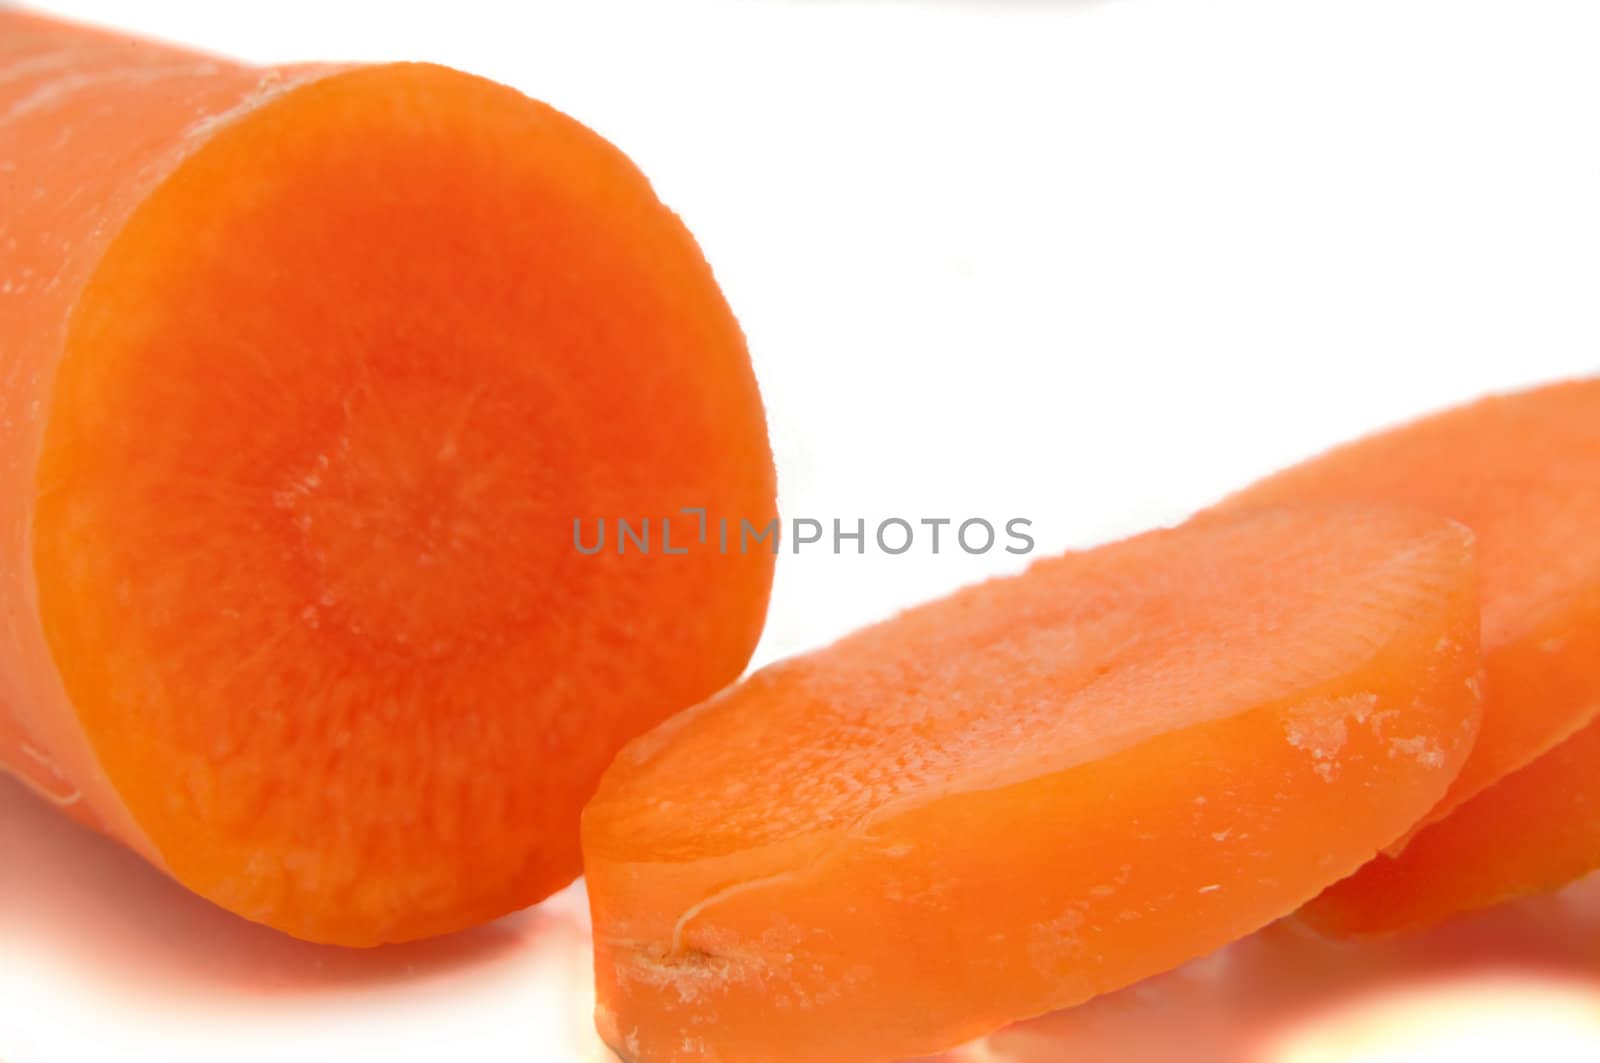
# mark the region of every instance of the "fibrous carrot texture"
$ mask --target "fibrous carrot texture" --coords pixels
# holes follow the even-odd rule
[[[1416,506],[1461,521],[1476,532],[1482,574],[1483,648],[1488,686],[1482,732],[1462,772],[1430,819],[1440,818],[1497,779],[1525,765],[1600,714],[1600,380],[1586,380],[1482,400],[1350,444],[1264,480],[1227,500],[1224,509],[1304,503],[1375,502]]]
[[[1405,501],[1463,521],[1476,531],[1482,571],[1485,707],[1482,733],[1460,776],[1420,833],[1314,905],[1311,914],[1325,929],[1371,932],[1423,925],[1462,910],[1553,887],[1600,865],[1600,833],[1595,812],[1600,796],[1592,772],[1600,735],[1594,721],[1600,710],[1600,381],[1586,379],[1480,401],[1353,444],[1268,479],[1228,501],[1223,508],[1337,500]]]
[[[0,763],[221,905],[305,938],[360,946],[451,931],[535,901],[578,873],[578,810],[624,740],[723,686],[742,670],[763,622],[773,560],[769,551],[723,552],[681,534],[672,556],[577,552],[575,518],[659,519],[688,505],[762,524],[774,514],[774,478],[760,401],[741,334],[691,236],[624,155],[578,123],[505,87],[430,65],[254,70],[7,11],[0,18],[0,367],[0,596],[7,620],[0,643]]]
[[[607,1042],[630,1061],[697,1059],[788,1061],[887,1060],[937,1051],[1016,1020],[1087,999],[1210,950],[1293,909],[1400,835],[1441,796],[1469,750],[1479,716],[1476,589],[1468,531],[1420,514],[1336,509],[1218,518],[1035,564],[1025,575],[980,585],[868,629],[816,653],[771,666],[628,745],[584,814],[584,847],[597,946],[598,1024]]]

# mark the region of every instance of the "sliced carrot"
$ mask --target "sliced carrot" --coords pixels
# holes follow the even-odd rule
[[[757,674],[625,747],[584,814],[585,861],[596,933],[599,1029],[625,1060],[885,1060],[939,1051],[1018,1019],[1075,1003],[1199,955],[1289,912],[1401,834],[1440,797],[1467,754],[1479,717],[1476,591],[1468,531],[1420,513],[1331,509],[1213,520],[1035,564],[1025,575],[979,585]]]
[[[1600,879],[1589,879],[1556,894],[1526,898],[1418,933],[1356,942],[1324,938],[1291,917],[1184,966],[1074,1008],[1015,1025],[986,1039],[984,1059],[1018,1063],[1174,1063],[1233,1063],[1311,1058],[1352,1060],[1371,1058],[1348,1043],[1349,1020],[1389,1000],[1404,1008],[1405,1028],[1384,1031],[1396,1040],[1433,1025],[1420,1020],[1418,1001],[1451,991],[1460,995],[1451,1012],[1439,1016],[1436,1032],[1456,1029],[1455,1022],[1478,1003],[1467,986],[1488,978],[1523,980],[1529,993],[1548,993],[1552,987],[1582,987],[1592,996],[1596,983],[1594,957],[1600,953]],[[1377,1058],[1419,1058],[1397,1047]],[[1532,1025],[1540,1020],[1537,1010],[1521,1018]]]
[[[0,591],[8,626],[0,647],[0,763],[224,907],[306,938],[360,946],[450,931],[538,900],[579,871],[578,810],[623,741],[737,677],[762,627],[773,560],[770,551],[723,552],[682,516],[668,557],[659,521],[688,505],[762,524],[774,514],[774,478],[761,404],[741,334],[692,238],[624,155],[572,119],[499,85],[429,65],[254,70],[12,12],[0,12],[0,157],[7,196],[0,210]],[[581,555],[574,546],[574,519],[655,521],[654,553]]]
[[[1500,780],[1442,820],[1425,828],[1396,856],[1381,855],[1351,877],[1331,887],[1304,909],[1303,916],[1321,931],[1347,936],[1368,935],[1427,927],[1451,916],[1522,896],[1554,890],[1600,867],[1600,721],[1596,721],[1528,766]]]
[[[1487,688],[1483,730],[1465,768],[1429,820],[1438,820],[1501,777],[1529,763],[1600,715],[1600,380],[1585,380],[1479,401],[1349,445],[1274,476],[1225,501],[1224,510],[1305,502],[1383,502],[1413,505],[1462,521],[1477,533],[1483,583],[1483,643]]]
[[[1405,500],[1467,522],[1477,533],[1483,576],[1483,640],[1486,680],[1483,732],[1449,795],[1401,845],[1314,905],[1310,916],[1329,932],[1372,933],[1422,926],[1461,911],[1559,885],[1600,865],[1600,834],[1595,815],[1600,796],[1592,771],[1600,750],[1600,421],[1600,380],[1583,380],[1485,400],[1361,441],[1271,478],[1224,503],[1224,511],[1296,501]]]

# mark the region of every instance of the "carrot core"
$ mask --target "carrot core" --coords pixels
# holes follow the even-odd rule
[[[505,533],[510,526],[551,526],[555,513],[543,519],[517,491],[517,469],[504,468],[507,462],[536,461],[518,441],[513,410],[473,389],[443,394],[427,381],[409,381],[355,395],[319,455],[278,493],[276,503],[292,525],[291,539],[309,573],[308,620],[326,616],[351,636],[381,648],[435,660],[460,650],[465,643],[486,643],[531,621],[532,596],[499,594],[505,575],[516,571],[528,545]]]

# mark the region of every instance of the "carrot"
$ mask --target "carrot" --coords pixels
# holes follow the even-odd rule
[[[1477,744],[1449,794],[1412,838],[1316,905],[1311,915],[1326,929],[1367,933],[1425,925],[1452,913],[1553,887],[1600,865],[1600,830],[1595,827],[1597,791],[1590,766],[1600,749],[1595,717],[1600,710],[1600,489],[1600,380],[1582,380],[1483,400],[1347,446],[1269,479],[1225,502],[1223,509],[1329,500],[1403,501],[1455,517],[1476,530],[1483,575],[1484,726]]]
[[[1283,915],[1367,860],[1437,801],[1465,758],[1479,718],[1476,585],[1468,531],[1440,518],[1388,510],[1312,509],[1216,519],[1038,563],[1023,575],[974,587],[760,672],[624,747],[583,816],[583,840],[596,939],[599,1028],[624,1060],[886,1060],[935,1052],[1025,1017],[1079,1002],[1201,954]]]
[[[1524,768],[1501,779],[1441,821],[1424,828],[1396,857],[1382,854],[1351,877],[1332,886],[1303,910],[1302,918],[1321,931],[1338,936],[1365,936],[1429,927],[1451,916],[1529,895],[1555,890],[1600,867],[1600,721],[1595,721]]]
[[[1428,819],[1436,821],[1504,775],[1522,767],[1588,723],[1600,710],[1600,483],[1600,380],[1585,380],[1478,401],[1348,445],[1266,479],[1223,502],[1223,510],[1302,503],[1374,502],[1417,506],[1461,521],[1477,533],[1483,584],[1483,647],[1488,688],[1482,733],[1460,776]]]
[[[499,85],[431,65],[252,69],[6,10],[0,13],[0,455],[0,703],[0,765],[225,908],[308,939],[360,946],[452,931],[540,899],[579,871],[578,810],[622,742],[727,683],[742,670],[763,623],[773,558],[763,550],[724,553],[683,523],[665,557],[659,521],[689,505],[762,525],[774,515],[774,477],[762,408],[742,336],[691,236],[622,153],[570,118]],[[574,519],[657,520],[655,555],[575,550]]]
[[[1567,982],[1588,998],[1600,942],[1600,878],[1576,883],[1558,895],[1531,897],[1421,932],[1354,942],[1322,937],[1291,917],[1186,965],[1088,1003],[1010,1027],[987,1039],[988,1059],[1017,1063],[1174,1063],[1238,1063],[1249,1060],[1426,1058],[1407,1051],[1401,1030],[1377,1022],[1370,1008],[1390,1009],[1408,1033],[1455,1029],[1476,1000],[1455,998],[1447,1015],[1423,1017],[1422,1004],[1435,992],[1463,994],[1464,983],[1492,977],[1519,980],[1530,995],[1545,995]],[[1384,1042],[1370,1050],[1351,1035],[1358,1023]],[[1529,1030],[1541,1022],[1524,1012]],[[1496,984],[1483,994],[1494,1001]]]

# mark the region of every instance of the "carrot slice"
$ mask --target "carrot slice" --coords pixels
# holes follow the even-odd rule
[[[1233,1063],[1295,1059],[1420,1058],[1401,1049],[1363,1053],[1342,1037],[1347,1019],[1387,1000],[1407,1007],[1405,1028],[1386,1031],[1399,1040],[1412,1031],[1449,1030],[1475,1002],[1466,993],[1468,982],[1512,978],[1523,980],[1530,994],[1566,987],[1595,990],[1594,957],[1600,953],[1600,879],[1589,879],[1555,894],[1527,898],[1419,933],[1358,941],[1332,940],[1310,931],[1293,916],[1184,966],[1085,1004],[1010,1027],[987,1039],[988,1059],[1017,1063],[1058,1063],[1075,1060],[1122,1063]],[[1417,1001],[1448,990],[1462,994],[1455,1014],[1440,1015],[1437,1023],[1422,1021]],[[1531,1028],[1540,1022],[1536,1011],[1521,1017]]]
[[[1296,501],[1405,500],[1460,519],[1476,530],[1483,574],[1483,647],[1486,676],[1484,726],[1476,747],[1447,797],[1401,845],[1314,904],[1307,915],[1327,932],[1370,934],[1423,926],[1459,912],[1560,885],[1600,866],[1600,834],[1595,814],[1600,795],[1592,770],[1600,749],[1600,435],[1600,380],[1582,380],[1484,400],[1342,448],[1269,479],[1224,502],[1224,511]]]
[[[819,652],[773,665],[626,746],[583,815],[586,868],[596,933],[599,1028],[624,1059],[885,1060],[940,1051],[1015,1020],[1081,1001],[1206,952],[1289,912],[1394,839],[1440,797],[1469,750],[1479,717],[1476,588],[1468,531],[1421,513],[1335,509],[1220,518],[1038,563],[1022,576],[985,583],[863,631]]]
[[[1223,502],[1224,510],[1309,502],[1383,502],[1413,505],[1462,521],[1476,532],[1482,568],[1483,634],[1487,692],[1482,733],[1461,774],[1428,820],[1435,822],[1503,776],[1525,766],[1600,714],[1600,418],[1600,380],[1583,380],[1480,401],[1351,444],[1276,475]]]
[[[1319,930],[1341,936],[1373,935],[1427,927],[1450,916],[1558,888],[1600,867],[1600,721],[1596,721],[1528,766],[1500,780],[1442,820],[1425,828],[1396,856],[1381,855],[1351,877],[1332,886],[1303,910],[1303,917]]]
[[[731,681],[742,670],[763,623],[773,560],[769,551],[724,552],[683,516],[666,557],[660,521],[688,505],[761,524],[774,516],[774,478],[761,403],[741,333],[692,238],[625,156],[578,123],[505,87],[430,65],[253,70],[11,12],[0,12],[0,109],[9,195],[0,211],[0,340],[6,386],[0,393],[0,590],[9,626],[0,646],[0,762],[224,907],[308,939],[360,946],[451,931],[539,900],[579,871],[578,813],[608,761],[625,740]],[[575,518],[656,522],[653,554],[577,551]]]

